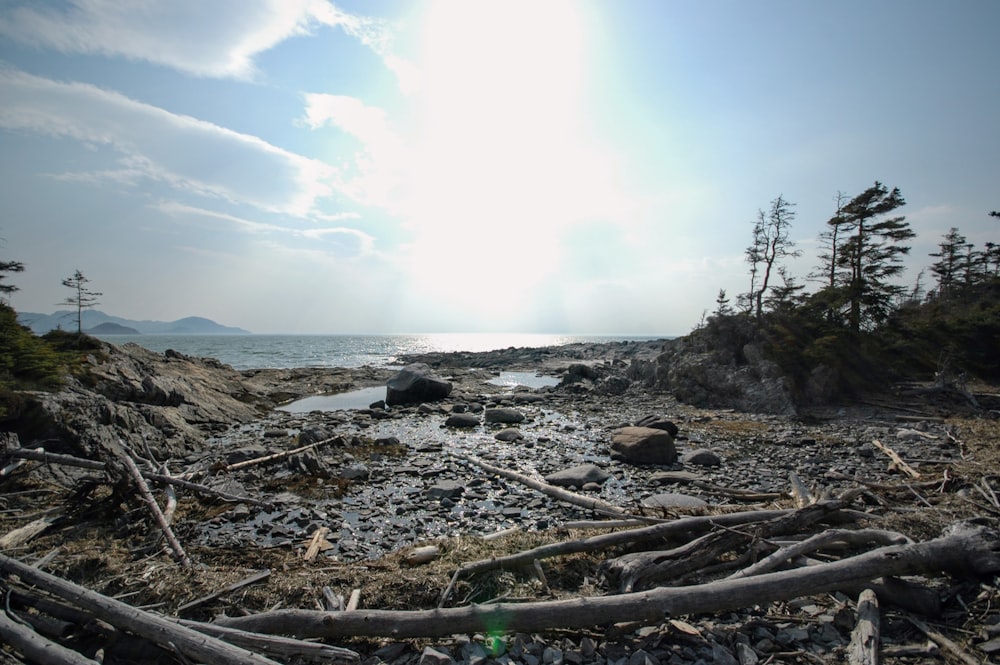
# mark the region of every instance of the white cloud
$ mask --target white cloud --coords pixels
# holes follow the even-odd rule
[[[72,0],[62,9],[30,3],[5,11],[5,16],[0,22],[0,34],[11,39],[68,53],[96,54],[118,56],[161,64],[200,76],[219,77],[248,77],[253,71],[253,57],[290,37],[306,33],[317,4],[316,0],[269,0],[259,1],[237,0],[172,0],[167,2],[89,0]]]
[[[0,37],[69,54],[94,54],[150,62],[199,76],[218,78],[251,78],[255,73],[254,58],[288,39],[308,34],[318,25],[338,28],[372,49],[398,78],[401,89],[408,91],[415,88],[413,67],[391,51],[392,29],[385,21],[348,14],[325,0],[166,0],[158,2],[139,0],[71,0],[60,8],[28,2],[4,10],[0,17]]]
[[[0,108],[0,127],[72,139],[88,144],[113,148],[120,156],[124,169],[71,174],[67,177],[96,179],[103,176],[120,182],[144,178],[165,183],[178,190],[250,205],[269,211],[302,216],[309,213],[319,200],[333,193],[338,173],[327,164],[286,151],[253,136],[239,133],[189,116],[179,115],[88,84],[58,82],[9,69],[0,69],[0,95],[5,101]]]
[[[342,179],[342,189],[355,200],[390,210],[398,209],[398,196],[394,196],[395,190],[401,186],[408,157],[404,141],[393,131],[387,114],[383,109],[367,105],[360,100],[346,96],[327,94],[306,94],[304,123],[315,130],[329,125],[353,137],[360,144],[361,150],[353,155],[351,165],[355,173]]]

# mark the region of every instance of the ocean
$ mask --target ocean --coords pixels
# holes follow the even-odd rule
[[[361,335],[169,335],[100,335],[100,339],[118,345],[133,342],[158,353],[171,349],[190,356],[214,358],[239,370],[264,368],[392,366],[398,364],[398,357],[405,354],[460,351],[477,352],[516,347],[541,347],[579,343],[658,339],[654,336],[593,336],[541,334],[444,333],[438,334]]]

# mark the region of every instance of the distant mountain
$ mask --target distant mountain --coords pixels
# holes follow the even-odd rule
[[[106,322],[98,325],[93,328],[83,331],[87,334],[92,335],[112,335],[116,334],[133,335],[138,335],[142,333],[133,328],[110,322]]]
[[[169,322],[144,320],[138,321],[110,315],[97,310],[87,310],[82,313],[82,326],[85,331],[95,334],[252,334],[245,329],[221,325],[209,319],[201,317],[188,317]],[[37,334],[43,334],[54,329],[76,330],[76,311],[62,310],[49,314],[22,312],[18,313],[18,321]],[[123,331],[105,327],[100,329],[105,323],[132,329],[127,333]]]

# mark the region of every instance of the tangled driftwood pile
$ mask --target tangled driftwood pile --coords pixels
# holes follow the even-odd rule
[[[878,663],[880,650],[879,601],[903,608],[918,628],[955,658],[978,663],[953,642],[927,626],[921,618],[940,613],[939,594],[933,580],[944,573],[969,580],[985,580],[1000,571],[1000,537],[988,527],[967,522],[952,524],[938,537],[916,542],[896,531],[879,527],[878,515],[864,510],[874,496],[947,491],[949,476],[929,481],[912,477],[893,485],[868,483],[834,498],[818,499],[793,475],[786,507],[656,519],[640,515],[465,455],[464,461],[562,500],[608,515],[608,520],[573,526],[600,530],[583,538],[555,539],[533,548],[460,564],[442,589],[438,607],[410,610],[357,608],[357,596],[343,608],[328,596],[320,608],[278,608],[204,621],[182,620],[169,612],[145,610],[82,587],[44,569],[59,556],[56,549],[41,557],[12,555],[54,523],[53,515],[44,515],[1,537],[0,546],[12,554],[0,555],[6,611],[0,618],[0,636],[12,648],[2,658],[44,663],[126,662],[137,657],[162,662],[254,663],[293,662],[354,662],[362,659],[357,651],[314,640],[341,641],[362,638],[442,638],[459,634],[487,636],[616,625],[643,626],[670,625],[699,632],[682,617],[729,611],[839,590],[857,600],[857,617],[848,651],[851,663]],[[167,472],[131,451],[118,450],[102,462],[10,446],[4,476],[22,473],[25,460],[103,472],[106,486],[134,509],[142,506],[149,524],[158,529],[179,574],[196,565],[169,525],[177,506],[173,487],[214,500],[254,501],[253,497],[234,497]],[[452,604],[457,583],[498,570],[520,571],[534,579],[540,597],[485,604]],[[556,598],[547,585],[546,570],[558,570],[559,559],[583,554],[593,557],[595,574],[604,575],[609,593]],[[212,470],[218,475],[249,466],[272,464],[330,441],[321,442]],[[185,610],[269,577],[266,570],[173,610]],[[434,546],[408,554],[410,566],[438,557],[441,548]],[[737,642],[734,649],[740,663],[757,662],[753,648]],[[312,560],[325,535],[318,532],[302,558]],[[165,508],[160,508],[151,485],[163,492]],[[996,497],[983,491],[999,512]]]

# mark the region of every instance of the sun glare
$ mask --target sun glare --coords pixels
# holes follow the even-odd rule
[[[421,283],[413,286],[433,292],[433,284],[454,284],[454,275],[489,281],[490,276],[502,277],[505,290],[527,291],[543,276],[559,231],[572,221],[574,201],[582,195],[576,189],[592,178],[594,159],[588,154],[579,121],[585,63],[583,22],[571,0],[490,2],[441,0],[432,4],[423,21],[420,93],[422,120],[411,176],[411,225],[415,238],[413,255],[423,266]],[[428,269],[428,265],[441,265],[449,277]]]

